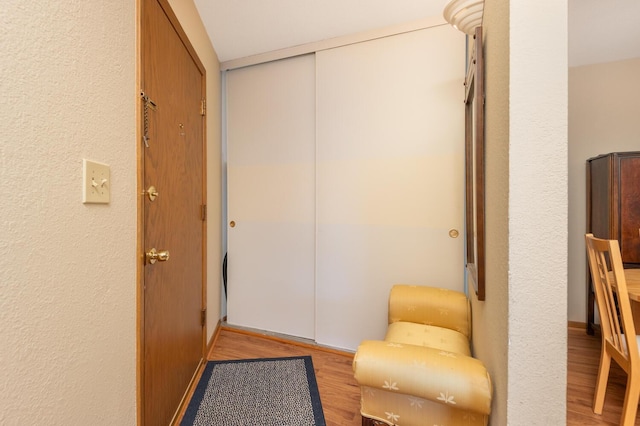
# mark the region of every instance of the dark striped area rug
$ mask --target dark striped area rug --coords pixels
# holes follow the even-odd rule
[[[183,418],[181,426],[195,425],[238,426],[326,426],[312,361],[310,356],[296,357],[223,361],[209,361],[199,382]]]

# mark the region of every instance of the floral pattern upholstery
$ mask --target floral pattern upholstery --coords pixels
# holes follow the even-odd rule
[[[418,426],[487,425],[491,409],[492,385],[487,371],[482,362],[470,356],[470,305],[464,293],[430,287],[397,285],[391,291],[389,313],[389,327],[384,341],[364,341],[358,348],[353,364],[355,378],[361,387],[361,415],[396,426]]]
[[[389,325],[385,337],[385,341],[401,343],[445,350],[451,352],[459,353],[471,357],[468,339],[461,333],[445,328],[435,326],[411,323],[407,322],[396,322]]]

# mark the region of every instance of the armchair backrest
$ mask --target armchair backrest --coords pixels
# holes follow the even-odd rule
[[[438,326],[458,331],[470,339],[471,335],[471,309],[469,301],[465,294],[457,291],[434,287],[398,284],[392,287],[389,298],[388,320],[390,324],[394,322],[403,321]]]

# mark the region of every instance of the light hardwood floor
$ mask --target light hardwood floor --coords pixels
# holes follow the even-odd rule
[[[585,329],[569,328],[568,333],[567,417],[567,425],[619,425],[620,421],[627,379],[626,373],[612,360],[611,367],[605,399],[605,403],[602,415],[593,414],[592,405],[600,355],[601,341],[600,335],[591,336],[587,335]],[[635,425],[640,425],[640,414],[636,419]]]
[[[326,421],[328,426],[361,426],[361,420],[359,412],[359,390],[353,377],[351,365],[353,357],[347,353],[319,347],[304,342],[284,340],[278,337],[222,326],[209,352],[208,359],[213,360],[311,355],[313,362]],[[567,421],[567,425],[618,425],[620,418],[626,383],[626,373],[613,362],[602,416],[594,414],[591,408],[600,353],[600,336],[588,336],[584,329],[568,328]],[[640,426],[640,414],[635,424]]]

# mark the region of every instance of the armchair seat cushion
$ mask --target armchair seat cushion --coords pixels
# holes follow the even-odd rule
[[[466,336],[454,330],[435,326],[405,322],[397,322],[389,324],[385,338],[385,342],[392,342],[427,347],[465,355],[471,356],[469,342]]]

